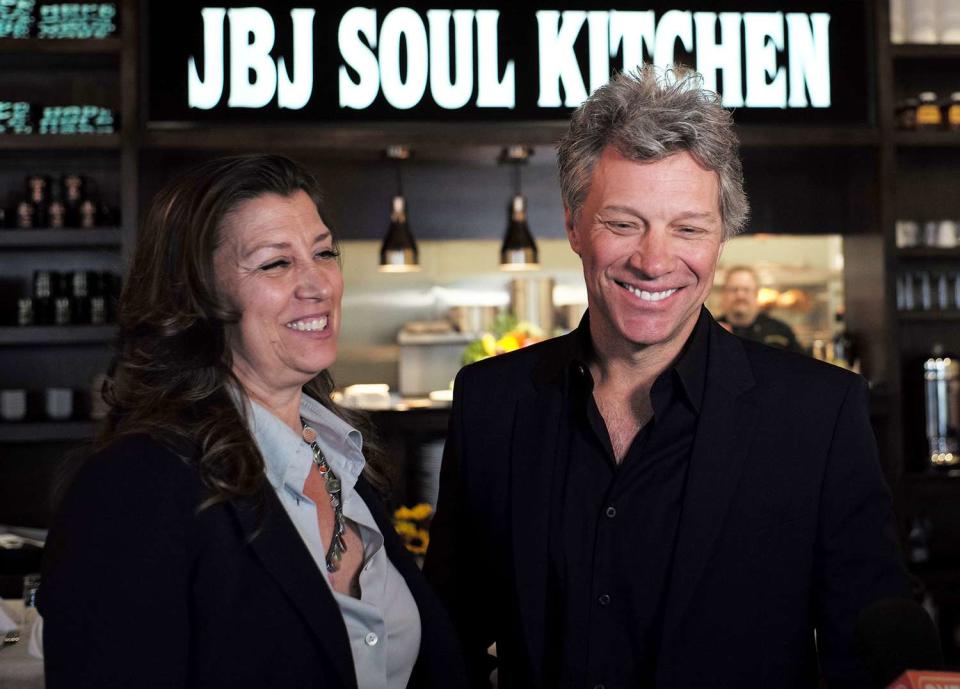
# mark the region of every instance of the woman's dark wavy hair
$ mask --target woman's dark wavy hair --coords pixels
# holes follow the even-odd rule
[[[103,393],[112,410],[96,444],[102,446],[122,436],[143,432],[168,446],[196,466],[210,494],[203,507],[231,499],[257,496],[266,485],[263,459],[230,390],[243,390],[232,371],[232,359],[224,328],[239,321],[240,314],[230,309],[217,293],[213,259],[227,217],[244,202],[270,193],[288,197],[302,189],[311,199],[328,228],[318,185],[310,173],[288,158],[275,155],[246,155],[214,159],[169,182],[155,197],[142,226],[130,270],[120,297],[118,351],[115,369]],[[328,371],[322,371],[304,386],[304,391],[364,434],[365,477],[383,492],[387,486],[379,467],[383,457],[366,416],[336,405],[331,399],[334,383]]]

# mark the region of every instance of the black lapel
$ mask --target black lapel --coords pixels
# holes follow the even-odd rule
[[[263,492],[263,510],[258,510],[252,501],[238,501],[231,504],[241,524],[244,535],[254,552],[265,568],[277,582],[311,630],[341,679],[343,687],[357,687],[348,634],[339,608],[314,560],[272,488],[268,486]]]
[[[533,388],[518,398],[512,435],[511,456],[511,514],[513,556],[520,613],[536,686],[542,686],[545,653],[546,599],[551,501],[551,492],[560,432],[564,417],[563,375],[565,366],[569,364],[574,334],[563,337],[546,355],[532,375]]]
[[[753,438],[759,409],[750,392],[754,385],[753,375],[741,342],[711,320],[707,373],[700,419],[692,448],[683,508],[679,528],[665,616],[664,638],[668,638],[680,622],[712,553],[713,545],[721,531],[730,501],[737,487]]]

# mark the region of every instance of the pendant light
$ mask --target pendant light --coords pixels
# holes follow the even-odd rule
[[[406,202],[403,191],[402,165],[410,156],[409,148],[402,146],[390,146],[386,151],[386,157],[394,161],[396,173],[396,182],[397,192],[391,202],[390,222],[380,250],[379,272],[413,272],[420,271],[418,247],[408,224]]]
[[[524,146],[511,146],[502,151],[499,162],[512,166],[514,193],[510,203],[508,221],[500,253],[500,270],[511,271],[539,270],[538,250],[528,225],[526,200],[522,193],[521,167],[526,163],[532,153],[532,149]]]

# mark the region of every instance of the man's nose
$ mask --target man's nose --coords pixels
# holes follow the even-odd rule
[[[668,234],[664,228],[650,228],[639,237],[630,259],[630,266],[647,278],[655,278],[670,272],[672,268],[673,258]]]

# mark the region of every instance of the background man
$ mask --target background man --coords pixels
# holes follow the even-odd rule
[[[803,351],[789,325],[760,311],[758,298],[759,290],[759,280],[756,272],[750,266],[734,266],[727,270],[721,300],[724,314],[716,320],[727,327],[735,335],[774,346],[799,352]]]
[[[837,368],[734,337],[716,323],[702,306],[711,288],[722,243],[743,226],[748,211],[732,118],[697,78],[645,70],[615,77],[576,110],[558,152],[569,243],[582,261],[590,308],[573,333],[463,368],[457,381],[426,570],[454,616],[475,686],[485,686],[494,661],[486,650],[495,641],[500,688],[815,687],[820,670],[832,689],[866,684],[853,644],[855,619],[872,600],[905,594],[905,576],[896,554],[888,492],[882,480],[867,411],[864,379]]]

